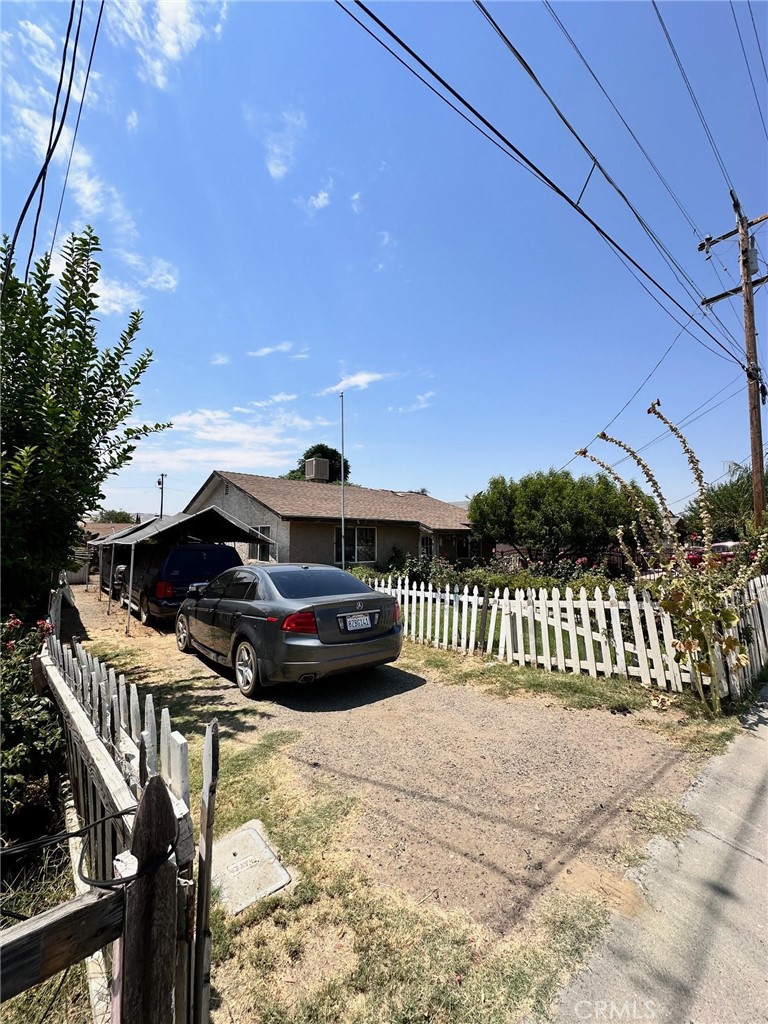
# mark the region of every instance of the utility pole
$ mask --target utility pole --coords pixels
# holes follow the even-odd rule
[[[167,474],[161,473],[157,481],[157,484],[160,489],[160,511],[159,518],[162,519],[163,517],[164,483]]]
[[[738,228],[714,239],[708,236],[699,246],[699,251],[709,252],[711,246],[738,233],[740,258],[741,287],[701,301],[703,306],[708,306],[741,290],[743,300],[745,337],[746,371],[748,390],[754,519],[756,529],[760,530],[765,503],[764,484],[764,466],[761,411],[761,401],[765,402],[768,393],[758,361],[754,308],[754,287],[766,282],[766,276],[753,282],[753,277],[758,271],[756,252],[749,236],[749,228],[767,219],[767,213],[751,221],[747,221],[735,192],[730,192]]]
[[[341,568],[345,570],[345,478],[344,432],[344,392],[340,391],[341,424]]]

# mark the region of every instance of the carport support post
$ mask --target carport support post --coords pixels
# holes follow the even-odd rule
[[[114,569],[115,545],[112,543],[111,549],[112,555],[111,553],[110,571],[108,585],[108,603],[107,614],[109,615],[111,611],[112,591],[113,587]]]
[[[130,632],[132,593],[132,583],[134,566],[135,544],[131,544],[131,551],[128,588],[127,593],[127,614],[125,634],[129,636]]]
[[[98,599],[100,602],[102,598],[103,560],[103,546],[99,544],[99,572],[98,595]]]

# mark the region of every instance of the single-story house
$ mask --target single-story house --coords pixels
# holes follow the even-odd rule
[[[342,490],[339,484],[289,480],[249,474],[214,471],[185,508],[187,513],[216,504],[271,539],[272,544],[251,543],[240,550],[241,556],[251,561],[306,562],[341,564],[341,506]],[[443,557],[452,562],[466,561],[475,553],[471,548],[471,530],[465,509],[418,492],[377,489],[348,485],[344,487],[345,564],[387,564],[398,554],[409,556]]]

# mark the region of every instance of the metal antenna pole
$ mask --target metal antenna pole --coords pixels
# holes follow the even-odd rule
[[[344,394],[342,390],[340,393],[341,413],[341,567],[345,570],[345,482],[344,431]]]

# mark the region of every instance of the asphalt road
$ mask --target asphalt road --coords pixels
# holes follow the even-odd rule
[[[768,687],[745,723],[745,730],[722,757],[713,760],[685,798],[685,807],[701,821],[679,846],[657,838],[651,845],[651,857],[635,876],[647,896],[648,906],[634,919],[618,919],[586,967],[563,992],[555,1020],[560,1024],[619,1021],[661,1024],[761,1024],[768,1021],[768,693]]]

